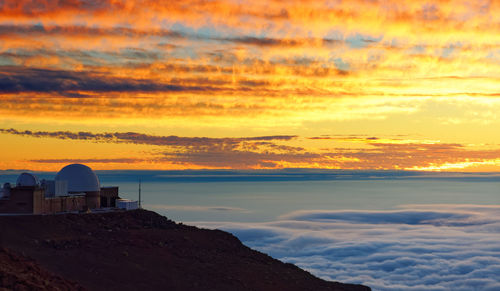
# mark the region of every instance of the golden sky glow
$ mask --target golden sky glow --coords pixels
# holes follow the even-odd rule
[[[57,170],[70,161],[86,163],[98,169],[296,168],[442,170],[451,171],[500,171],[500,1],[361,1],[309,1],[295,0],[241,1],[229,0],[159,1],[5,0],[0,5],[0,169]]]

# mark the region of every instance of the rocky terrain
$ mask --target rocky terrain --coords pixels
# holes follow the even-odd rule
[[[324,281],[293,265],[284,263],[244,246],[236,237],[223,231],[201,229],[176,223],[151,211],[137,210],[133,211],[95,214],[71,214],[36,216],[0,216],[0,285],[9,290],[151,290],[371,290],[364,286]]]
[[[73,282],[68,281],[43,269],[32,260],[16,254],[4,248],[0,248],[0,290],[81,290],[85,290],[80,286]]]

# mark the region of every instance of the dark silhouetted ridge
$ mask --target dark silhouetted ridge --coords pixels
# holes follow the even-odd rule
[[[351,290],[371,290],[365,286],[324,281],[291,264],[284,263],[244,246],[234,235],[218,230],[208,230],[176,223],[154,212],[143,210],[94,214],[73,214],[34,216],[0,216],[0,248],[0,266],[0,283],[10,290],[20,283],[28,289],[62,290],[83,288],[91,290]],[[10,267],[5,267],[4,261],[8,261]],[[34,274],[25,277],[20,274]]]

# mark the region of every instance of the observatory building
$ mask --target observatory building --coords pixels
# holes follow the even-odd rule
[[[99,180],[97,176],[92,169],[87,166],[80,164],[71,164],[64,167],[59,171],[54,180],[39,180],[35,175],[28,173],[22,173],[17,179],[15,187],[6,182],[0,192],[0,213],[31,214],[47,214],[72,211],[84,211],[90,209],[97,209],[103,207],[116,207],[116,200],[120,201],[118,194],[118,187],[107,187],[101,188]]]
[[[90,167],[80,164],[71,164],[62,168],[55,177],[55,183],[60,183],[68,185],[66,189],[68,195],[84,195],[85,197],[86,206],[91,209],[100,208],[100,183],[98,177]]]

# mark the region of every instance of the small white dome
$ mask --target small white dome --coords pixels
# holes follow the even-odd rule
[[[92,169],[87,166],[80,164],[71,164],[62,168],[58,173],[54,180],[67,181],[68,188],[68,192],[78,193],[79,192],[89,192],[100,191],[100,185],[99,180],[97,176]]]
[[[39,185],[39,181],[37,177],[35,175],[28,173],[22,173],[17,179],[16,185],[18,186],[27,187],[32,187],[37,186]]]

